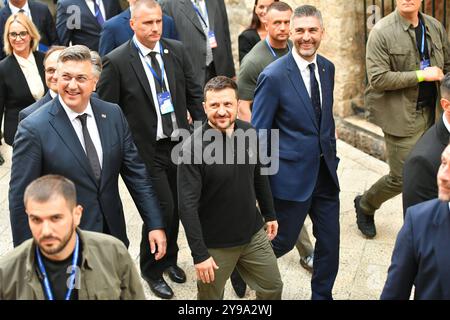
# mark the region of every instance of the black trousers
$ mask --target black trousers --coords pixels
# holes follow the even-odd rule
[[[156,144],[154,162],[150,169],[152,183],[157,195],[163,213],[166,226],[167,248],[166,255],[160,260],[156,261],[152,253],[151,255],[148,234],[145,230],[145,225],[142,229],[142,237],[140,247],[140,263],[141,273],[143,277],[154,279],[161,277],[165,269],[170,266],[177,264],[178,248],[177,242],[179,227],[179,221],[177,201],[177,167],[171,160],[171,156],[172,148],[178,143],[170,141],[170,139],[161,139]]]

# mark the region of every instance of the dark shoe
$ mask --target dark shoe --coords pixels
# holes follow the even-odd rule
[[[305,257],[301,257],[300,259],[300,263],[302,267],[306,269],[308,271],[312,273],[313,271],[313,267],[314,253],[311,254]]]
[[[237,269],[234,269],[230,277],[231,283],[233,288],[235,292],[239,298],[243,298],[245,296],[246,288],[246,284],[238,272]]]
[[[148,283],[151,290],[155,295],[163,299],[170,299],[172,298],[174,294],[172,290],[163,278],[162,277],[157,279],[144,278],[147,282]]]
[[[177,283],[182,283],[186,282],[186,275],[184,271],[179,267],[176,264],[175,266],[171,266],[166,269],[166,271],[168,274],[169,278],[173,281]]]
[[[354,198],[354,203],[356,212],[357,224],[359,229],[367,238],[371,238],[375,237],[376,233],[376,228],[374,222],[374,215],[366,215],[360,205],[360,201],[362,197],[363,196],[358,196]]]

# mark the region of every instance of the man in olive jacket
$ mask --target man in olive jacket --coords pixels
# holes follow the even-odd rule
[[[30,184],[25,191],[24,201],[33,238],[26,241],[0,259],[0,300],[56,300],[145,299],[140,277],[132,260],[125,246],[120,240],[108,235],[78,230],[83,208],[76,204],[76,186],[69,180],[61,176],[49,175],[39,178]]]
[[[354,198],[358,227],[366,237],[373,238],[376,234],[374,219],[374,213],[386,201],[402,192],[402,170],[405,159],[417,141],[427,129],[433,125],[436,115],[440,114],[439,103],[439,82],[450,69],[450,58],[448,38],[442,24],[432,17],[419,12],[422,0],[396,0],[397,6],[395,11],[379,21],[371,31],[367,42],[366,65],[368,80],[365,96],[365,104],[370,112],[369,120],[382,128],[385,137],[387,156],[390,169],[389,174],[381,178],[362,195]]]

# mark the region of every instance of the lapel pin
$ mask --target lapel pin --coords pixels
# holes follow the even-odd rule
[[[102,118],[106,118],[106,114],[101,114],[101,116]]]
[[[164,49],[164,53],[167,54],[169,53],[169,50],[168,49]]]
[[[323,67],[322,71],[325,72],[325,69]]]

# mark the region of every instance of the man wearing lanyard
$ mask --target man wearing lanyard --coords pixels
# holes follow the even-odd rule
[[[292,13],[292,9],[286,2],[273,2],[267,9],[266,18],[266,28],[268,32],[265,40],[258,43],[246,56],[243,60],[240,68],[238,78],[239,104],[238,115],[239,119],[246,121],[250,121],[251,115],[251,107],[258,77],[265,67],[277,59],[288,53],[292,47],[292,43],[288,40],[289,36],[289,26]],[[309,271],[312,271],[313,259],[313,248],[306,228],[302,228],[296,247],[301,257],[301,265]],[[240,278],[236,270],[231,277],[232,284],[238,296],[243,297],[245,293],[245,284]]]
[[[202,86],[210,79],[217,75],[223,75],[229,77],[234,77],[235,73],[227,14],[224,0],[163,0],[161,4],[165,13],[173,18],[177,29],[178,35],[192,61],[195,78],[200,80]]]
[[[450,51],[447,35],[441,23],[432,17],[419,12],[422,0],[396,0],[397,6],[395,11],[379,21],[371,31],[367,43],[366,64],[368,83],[365,94],[365,104],[369,111],[369,119],[383,130],[390,172],[381,178],[362,195],[358,195],[354,200],[358,228],[368,238],[373,238],[376,234],[374,219],[375,212],[386,201],[401,193],[403,181],[402,172],[405,159],[420,137],[434,122],[436,115],[440,113],[438,82],[443,79],[445,73],[450,71]]]
[[[103,57],[104,67],[99,83],[97,92],[103,100],[120,104],[130,124],[131,130],[139,152],[147,166],[163,212],[167,226],[167,255],[161,261],[157,261],[149,254],[144,236],[141,244],[140,263],[142,276],[148,283],[154,294],[161,298],[170,299],[174,293],[162,276],[166,271],[173,282],[182,283],[186,281],[185,273],[177,264],[178,249],[177,242],[179,223],[177,203],[176,165],[171,159],[172,150],[178,142],[177,129],[189,129],[187,109],[194,120],[204,120],[205,115],[201,107],[203,96],[201,87],[195,78],[190,61],[182,44],[175,40],[161,39],[162,27],[162,10],[158,3],[153,0],[138,0],[134,6],[130,22],[134,35],[132,39]]]
[[[31,183],[26,189],[24,195],[24,202],[33,239],[28,240],[0,260],[0,300],[86,300],[109,299],[145,299],[139,276],[132,259],[123,243],[114,237],[98,233],[78,230],[83,210],[81,206],[77,205],[76,190],[74,183],[66,178],[55,175],[48,175],[39,178]]]

